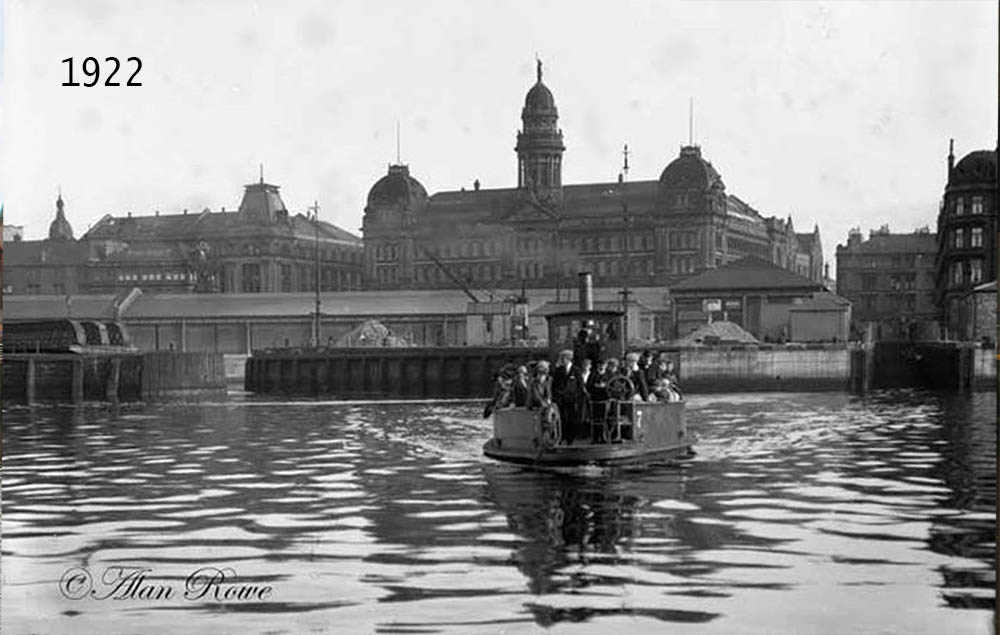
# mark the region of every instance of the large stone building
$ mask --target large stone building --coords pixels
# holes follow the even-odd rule
[[[956,164],[952,141],[948,157],[948,178],[938,217],[938,236],[936,269],[937,301],[943,326],[948,337],[963,339],[970,337],[970,321],[962,307],[966,304],[963,300],[974,288],[997,279],[997,249],[998,179],[996,150],[980,150],[969,153]]]
[[[910,233],[890,233],[888,226],[870,232],[868,240],[864,240],[859,229],[851,229],[846,245],[837,245],[837,293],[851,301],[853,320],[852,330],[855,337],[860,337],[870,322],[877,327],[877,334],[884,338],[926,337],[928,326],[936,320],[937,311],[934,299],[937,237],[926,228]]]
[[[8,247],[4,292],[14,294],[111,294],[137,287],[148,293],[264,293],[314,291],[317,277],[322,291],[361,289],[362,246],[360,238],[330,223],[316,222],[301,214],[291,214],[281,199],[278,186],[261,181],[246,186],[239,210],[195,213],[114,216],[106,215],[78,240],[74,239],[61,194],[56,203],[56,214],[46,240],[13,242]]]
[[[577,271],[590,270],[597,286],[668,286],[693,275],[748,256],[756,256],[822,283],[823,261],[818,228],[807,234],[795,234],[791,218],[766,217],[727,191],[719,173],[694,144],[681,147],[679,155],[665,167],[658,180],[630,182],[620,176],[617,182],[568,185],[563,183],[562,162],[565,145],[553,94],[544,83],[539,61],[536,82],[528,91],[521,115],[522,127],[516,139],[517,187],[484,189],[477,180],[469,190],[447,191],[430,195],[405,165],[392,165],[370,190],[364,211],[365,287],[373,289],[468,287],[479,289],[557,288],[575,285]]]

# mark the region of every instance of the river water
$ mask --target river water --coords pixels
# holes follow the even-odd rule
[[[687,419],[699,439],[697,457],[684,465],[637,471],[538,472],[496,463],[480,456],[490,428],[475,404],[422,405],[239,401],[203,405],[168,405],[110,412],[107,408],[11,410],[3,412],[2,633],[268,633],[660,633],[990,633],[993,628],[995,595],[996,395],[949,395],[896,391],[860,397],[837,393],[712,395],[690,397]]]

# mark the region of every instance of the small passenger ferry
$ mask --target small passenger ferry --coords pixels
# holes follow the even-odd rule
[[[685,426],[685,401],[636,401],[631,398],[636,389],[625,375],[618,375],[609,381],[607,387],[608,400],[595,405],[591,410],[589,440],[567,443],[563,440],[558,408],[553,403],[532,409],[525,407],[499,407],[492,411],[493,436],[483,447],[485,455],[498,460],[535,466],[552,467],[638,465],[676,461],[692,456],[694,439]],[[580,309],[548,315],[549,341],[553,351],[557,351],[583,328],[605,335],[602,353],[608,357],[620,358],[623,353],[626,313],[619,311],[593,309],[590,274],[581,274]]]

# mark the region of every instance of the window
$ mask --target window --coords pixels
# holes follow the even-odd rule
[[[63,284],[61,283],[55,283],[53,286],[53,292],[58,295],[61,295],[65,293],[65,289]]]
[[[910,312],[915,311],[916,305],[916,296],[913,294],[907,294],[905,297],[905,309]]]
[[[982,282],[982,259],[974,259],[969,262],[970,268],[970,283],[975,284]]]
[[[241,266],[241,292],[248,293],[259,293],[261,290],[261,284],[260,265],[256,263],[246,263]]]
[[[877,275],[872,273],[862,274],[862,289],[866,291],[870,291],[875,290],[877,282]]]
[[[960,248],[964,247],[964,228],[959,228],[954,230],[953,235],[953,246],[956,248]]]
[[[983,214],[983,196],[972,196],[971,213],[974,214]]]
[[[952,263],[951,270],[951,279],[953,284],[961,284],[963,281],[963,268],[961,262]]]
[[[957,197],[955,205],[955,215],[964,215],[964,197]]]
[[[982,247],[983,243],[983,227],[975,227],[971,229],[970,242],[970,247]]]
[[[290,292],[293,290],[292,283],[292,266],[287,264],[282,264],[280,267],[280,274],[281,278],[280,287],[281,292]]]

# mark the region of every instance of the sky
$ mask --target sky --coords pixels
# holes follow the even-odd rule
[[[322,218],[359,234],[367,191],[396,158],[396,126],[399,122],[401,159],[430,192],[470,187],[477,177],[486,188],[516,185],[515,137],[525,94],[534,82],[536,54],[558,105],[565,144],[563,183],[614,181],[620,168],[622,143],[629,143],[632,180],[655,179],[688,139],[689,98],[694,100],[694,140],[721,174],[728,190],[766,215],[791,216],[798,232],[819,225],[828,262],[853,226],[909,231],[934,222],[945,182],[948,139],[955,138],[956,155],[995,146],[997,138],[998,70],[998,2],[636,2],[502,1],[344,2],[216,0],[212,1],[6,0],[3,7],[3,91],[0,184],[7,224],[23,225],[27,239],[45,236],[60,189],[69,219],[78,235],[107,213],[119,215],[238,207],[244,185],[257,180],[261,162],[266,180],[279,185],[287,207],[298,213],[318,199]],[[121,82],[135,68],[125,58],[140,57],[139,87],[65,87],[68,57],[74,57],[76,80],[84,79],[79,65],[86,56],[122,59]]]

